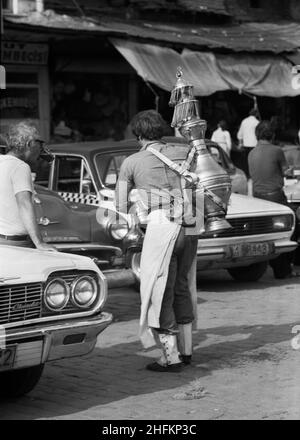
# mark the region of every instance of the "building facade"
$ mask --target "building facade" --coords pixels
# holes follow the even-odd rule
[[[26,118],[34,120],[39,126],[44,137],[51,142],[69,142],[73,140],[122,139],[126,134],[126,128],[133,115],[139,110],[152,107],[160,111],[169,122],[172,111],[168,106],[170,85],[164,87],[146,72],[144,75],[117,50],[113,42],[115,38],[144,45],[148,44],[179,53],[186,50],[228,58],[232,55],[240,57],[255,56],[263,64],[265,57],[278,57],[288,63],[289,55],[297,56],[300,45],[300,10],[296,0],[287,2],[264,0],[179,0],[175,1],[161,0],[87,0],[83,1],[35,0],[2,0],[4,17],[1,47],[1,64],[5,65],[7,72],[7,89],[1,92],[1,131],[6,132],[9,123]],[[280,136],[293,140],[300,125],[299,113],[300,105],[298,96],[276,96],[248,93],[246,87],[203,92],[199,97],[203,116],[208,121],[209,131],[214,128],[219,119],[226,119],[234,136],[241,119],[257,101],[263,119],[276,117],[282,132]]]

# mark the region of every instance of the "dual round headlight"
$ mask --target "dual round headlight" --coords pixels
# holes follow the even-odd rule
[[[76,306],[80,308],[87,308],[96,301],[98,290],[97,281],[92,277],[87,275],[86,276],[82,276],[75,279],[70,286],[61,278],[56,278],[50,281],[45,288],[44,297],[44,301],[47,308],[52,311],[58,312],[64,309],[70,300]]]
[[[61,278],[57,278],[50,281],[45,288],[44,299],[46,306],[52,311],[60,311],[65,307],[68,302],[70,298],[70,290],[68,284]]]
[[[97,284],[94,278],[87,276],[82,276],[74,281],[71,286],[71,298],[74,304],[82,308],[86,308],[93,304],[97,296]]]

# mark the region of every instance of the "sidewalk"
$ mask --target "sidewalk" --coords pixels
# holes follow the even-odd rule
[[[44,375],[35,390],[25,397],[0,404],[1,419],[45,419],[144,419],[152,420],[250,419],[300,419],[300,389],[299,370],[300,350],[294,350],[291,345],[293,327],[300,324],[300,302],[298,281],[278,282],[268,272],[259,283],[242,284],[231,280],[226,272],[203,278],[198,296],[199,329],[194,332],[194,347],[193,366],[187,367],[180,373],[156,373],[147,371],[144,366],[158,355],[158,349],[143,351],[138,336],[139,294],[129,289],[111,291],[106,309],[114,313],[115,321],[99,338],[96,349],[86,357],[60,361],[46,366]]]

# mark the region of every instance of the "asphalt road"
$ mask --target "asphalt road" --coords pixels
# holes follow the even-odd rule
[[[106,309],[114,314],[115,321],[99,338],[96,349],[85,357],[59,361],[46,366],[44,374],[37,387],[24,398],[0,401],[0,419],[25,419],[162,420],[243,419],[300,419],[300,378],[299,374],[300,344],[292,332],[298,329],[294,326],[300,325],[300,304],[299,279],[286,281],[274,280],[270,271],[257,283],[242,283],[233,281],[225,271],[204,274],[199,282],[198,301],[198,328],[194,333],[194,346],[193,365],[178,374],[156,373],[145,370],[144,366],[158,355],[157,349],[143,351],[137,335],[139,310],[139,296],[133,289],[115,289],[110,292]]]

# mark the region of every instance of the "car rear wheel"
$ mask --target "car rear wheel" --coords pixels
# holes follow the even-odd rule
[[[31,391],[35,387],[39,380],[43,372],[44,364],[12,371],[6,371],[0,374],[0,397],[18,397],[23,395]]]
[[[255,263],[248,266],[240,267],[239,267],[228,269],[229,274],[233,277],[232,278],[238,281],[244,281],[246,282],[257,281],[262,277],[266,270],[268,266],[268,262],[258,262],[260,263]]]

